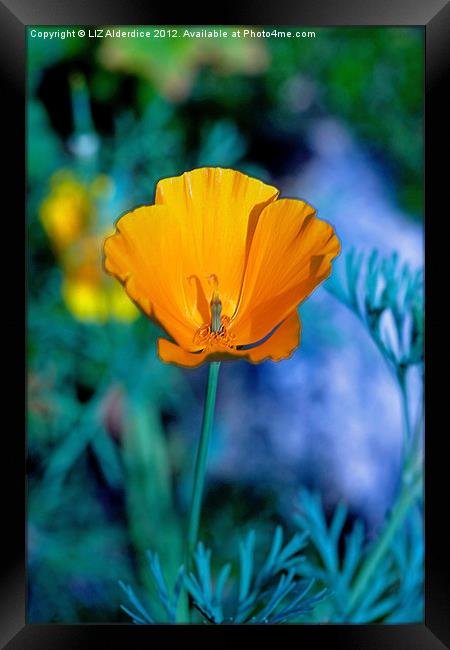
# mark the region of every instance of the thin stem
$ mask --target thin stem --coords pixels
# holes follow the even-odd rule
[[[404,438],[403,442],[404,458],[408,455],[409,447],[410,447],[412,434],[411,427],[411,423],[409,410],[408,397],[407,383],[406,370],[404,372],[398,375],[398,381],[400,389],[402,407],[403,417],[403,422]]]
[[[408,394],[406,380],[406,373],[399,373],[397,376],[400,389],[403,413],[404,444],[403,449],[403,461],[401,485],[401,490],[399,496],[386,525],[365,561],[356,579],[349,598],[349,613],[357,605],[360,598],[364,594],[368,584],[384,555],[388,550],[397,531],[400,527],[416,499],[421,495],[422,487],[422,470],[421,459],[417,449],[411,447],[411,425],[408,402]]]
[[[210,362],[209,369],[201,432],[196,458],[194,474],[194,479],[188,530],[186,550],[186,570],[189,571],[191,565],[193,553],[197,543],[198,533],[201,511],[202,500],[207,456],[210,436],[212,431],[220,362]]]
[[[422,487],[421,477],[419,476],[415,481],[413,485],[409,484],[405,484],[394,508],[391,513],[389,520],[386,526],[368,556],[355,582],[350,595],[349,604],[349,613],[357,605],[360,598],[365,592],[369,583],[377,568],[379,563],[390,546],[397,531],[402,524],[410,508],[421,493]]]
[[[424,402],[424,395],[422,391],[415,424],[412,434],[411,449],[413,453],[418,451],[420,449],[422,428],[423,426],[425,405]]]

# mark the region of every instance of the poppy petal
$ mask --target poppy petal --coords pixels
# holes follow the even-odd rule
[[[268,359],[276,361],[289,358],[295,349],[300,345],[301,322],[297,310],[283,321],[273,334],[266,339],[263,343],[245,351],[239,351],[241,356],[254,363],[258,363]]]
[[[209,316],[208,306],[212,296],[213,287],[208,278],[214,275],[217,282],[224,315],[231,317],[235,310],[241,289],[246,260],[257,222],[263,208],[275,200],[279,193],[276,188],[232,169],[212,168],[200,168],[175,177],[160,180],[157,185],[155,203],[167,205],[178,220],[185,254],[187,275],[197,281],[191,283],[187,298],[199,309],[197,317],[208,323]],[[200,287],[204,297],[198,300]]]
[[[206,360],[207,354],[206,352],[194,353],[187,351],[178,345],[164,338],[159,338],[157,342],[157,349],[159,358],[166,363],[174,363],[181,366],[188,367],[196,367],[202,364]]]
[[[167,207],[161,206],[143,206],[122,216],[117,223],[115,234],[107,238],[104,246],[105,260],[105,269],[123,283],[128,294],[141,308],[146,314],[156,320],[175,340],[188,349],[199,349],[193,345],[193,337],[201,323],[196,322],[188,306],[185,293],[187,282],[180,257],[181,245],[178,223]]]
[[[283,199],[270,204],[262,211],[256,227],[248,257],[241,297],[238,307],[229,327],[229,331],[235,333],[235,340],[238,345],[249,344],[262,339],[280,322],[284,320],[331,272],[331,261],[340,253],[340,244],[331,225],[316,217],[314,208],[303,201],[291,199]]]

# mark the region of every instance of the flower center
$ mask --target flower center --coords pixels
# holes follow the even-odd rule
[[[211,321],[198,329],[194,337],[194,343],[202,346],[204,350],[217,346],[221,347],[230,348],[234,347],[232,342],[235,337],[235,335],[228,332],[227,329],[230,321],[229,317],[222,315],[222,303],[219,296],[217,276],[211,275],[208,279],[214,288],[210,304]]]

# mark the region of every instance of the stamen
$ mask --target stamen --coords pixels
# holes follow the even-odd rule
[[[213,289],[213,293],[212,298],[210,303],[211,313],[211,333],[219,333],[222,327],[221,320],[222,304],[220,300],[218,289],[218,279],[215,274],[211,274],[208,278],[208,282],[212,285]]]
[[[211,310],[211,332],[216,333],[220,333],[222,326],[221,320],[222,304],[220,300],[218,292],[215,290],[210,304]]]

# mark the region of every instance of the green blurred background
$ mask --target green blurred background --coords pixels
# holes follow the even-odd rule
[[[28,34],[28,538],[29,622],[127,621],[120,606],[119,578],[152,590],[143,554],[148,547],[159,552],[169,576],[174,577],[181,559],[184,524],[190,496],[193,457],[200,424],[206,368],[188,371],[160,363],[155,354],[156,328],[138,313],[119,285],[102,271],[101,247],[119,214],[141,203],[152,203],[156,180],[204,165],[234,167],[278,186],[285,194],[309,199],[336,227],[345,251],[350,244],[393,247],[421,264],[423,187],[423,30],[419,28],[318,28],[313,39],[40,39]],[[350,413],[360,428],[331,466],[324,456],[323,413],[333,396],[333,383],[342,371],[357,382],[347,355],[355,335],[341,311],[330,318],[331,303],[319,298],[304,307],[304,347],[292,361],[251,367],[243,361],[224,367],[201,537],[215,546],[220,557],[228,557],[236,543],[236,531],[256,528],[264,538],[276,521],[289,527],[289,496],[304,482],[320,489],[330,507],[342,497],[373,531],[383,518],[392,497],[398,465],[398,407],[393,407],[380,437],[362,411],[393,401],[394,387],[386,379],[381,397],[373,392],[366,376],[383,373],[372,350],[363,354],[365,374],[352,394],[361,396],[361,408],[334,396],[334,440]],[[252,420],[256,406],[273,399],[280,409],[271,409],[264,422]],[[309,380],[315,389],[299,410],[301,386]],[[373,457],[385,473],[369,480]],[[367,489],[362,503],[351,497],[363,484]],[[361,449],[364,439],[379,446]],[[380,232],[371,229],[379,217]],[[351,472],[340,469],[348,461]]]

